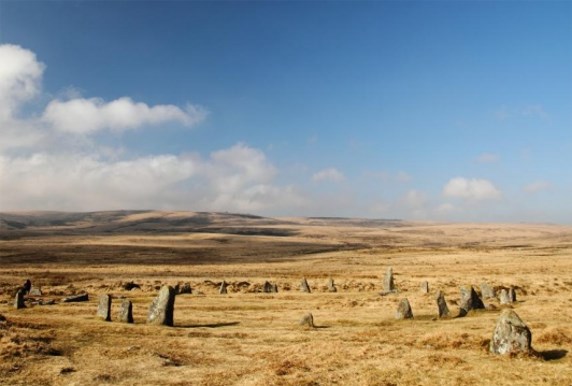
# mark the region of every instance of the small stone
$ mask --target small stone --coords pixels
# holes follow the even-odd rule
[[[14,302],[14,308],[19,309],[26,308],[25,304],[24,303],[24,296],[25,290],[22,288],[17,291]]]
[[[312,313],[306,313],[301,319],[299,323],[299,325],[304,326],[309,326],[307,327],[313,328],[315,327]]]
[[[186,282],[181,285],[180,285],[178,289],[177,294],[192,294],[192,290],[191,286],[189,282]]]
[[[485,299],[491,299],[496,298],[495,290],[491,286],[486,283],[482,283],[480,286],[481,292],[482,297]]]
[[[444,295],[442,291],[437,292],[436,300],[438,308],[439,318],[443,318],[449,316],[449,310]]]
[[[271,283],[267,281],[266,280],[263,286],[263,292],[266,293],[271,293],[273,288]]]
[[[104,294],[99,297],[99,302],[96,316],[106,321],[111,321],[111,312],[112,298],[109,294]]]
[[[421,292],[424,294],[428,294],[429,292],[429,285],[428,281],[423,281],[421,284]]]
[[[172,326],[174,324],[173,320],[175,297],[175,291],[173,287],[169,286],[163,286],[160,290],[158,296],[153,301],[149,309],[147,321],[148,324]]]
[[[484,304],[472,286],[464,286],[460,288],[461,295],[460,308],[460,312],[459,316],[465,316],[470,310],[477,309],[485,309]]]
[[[393,275],[393,271],[391,267],[389,267],[386,272],[383,282],[384,292],[387,293],[391,293],[395,291],[395,288]]]
[[[301,282],[300,287],[301,292],[310,293],[311,293],[311,290],[309,285],[306,279],[304,277]]]
[[[88,294],[86,293],[83,294],[75,295],[67,297],[61,300],[65,303],[74,302],[79,302],[88,301],[89,299]]]
[[[500,292],[499,296],[499,300],[501,305],[505,305],[511,303],[510,300],[509,295],[506,289],[503,288]]]
[[[227,289],[228,283],[225,283],[227,282],[223,280],[223,281],[220,286],[219,290],[219,294],[226,294],[228,293]]]
[[[405,298],[400,301],[395,317],[397,318],[395,319],[413,319],[413,315],[411,307],[409,301]]]
[[[330,292],[337,292],[337,289],[332,278],[330,278],[327,285],[329,293]]]
[[[505,310],[499,318],[496,324],[490,344],[489,349],[491,353],[502,355],[531,354],[532,350],[531,345],[532,335],[530,330],[527,326],[513,310]]]
[[[134,322],[132,312],[132,303],[129,299],[124,299],[121,303],[119,310],[118,317],[118,321],[124,323],[132,323]]]
[[[516,292],[515,288],[511,286],[508,292],[508,297],[510,302],[513,303],[517,301]]]
[[[133,281],[129,281],[129,282],[122,284],[122,289],[130,291],[134,289],[139,289],[141,288],[139,284],[134,283]]]
[[[28,294],[30,296],[34,296],[39,297],[43,296],[43,294],[40,287],[36,287],[32,286],[29,291]]]

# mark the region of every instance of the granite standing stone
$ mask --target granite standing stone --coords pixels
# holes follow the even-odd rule
[[[405,298],[400,301],[395,317],[397,318],[395,319],[413,319],[413,315],[411,307],[409,302],[407,298]]]
[[[189,282],[186,282],[179,286],[178,294],[192,294],[192,288]]]
[[[276,283],[273,283],[272,286],[272,292],[274,293],[278,293],[278,287]]]
[[[173,326],[174,305],[175,301],[175,291],[173,287],[169,286],[163,286],[160,290],[158,296],[153,301],[150,307],[147,320],[148,324],[160,325]]]
[[[499,296],[499,300],[501,305],[505,305],[510,303],[510,300],[509,295],[506,289],[503,288],[500,292]]]
[[[99,298],[99,302],[96,316],[106,321],[111,321],[111,312],[112,298],[110,295],[106,294],[102,294]]]
[[[393,275],[393,271],[391,267],[389,267],[386,272],[383,283],[385,293],[390,293],[395,291],[395,288]]]
[[[449,311],[444,295],[442,291],[437,292],[436,300],[438,308],[439,318],[443,318],[449,316]]]
[[[505,310],[499,318],[496,324],[490,344],[489,349],[491,353],[502,355],[531,354],[532,350],[531,346],[532,334],[528,327],[513,310]]]
[[[424,294],[428,294],[429,292],[429,285],[428,281],[423,281],[421,284],[421,292]]]
[[[509,301],[512,303],[516,302],[517,301],[516,292],[515,288],[511,286],[508,292]]]
[[[124,323],[132,323],[134,322],[133,318],[132,309],[132,303],[131,301],[127,299],[123,299],[120,306],[118,316],[118,321]]]
[[[19,309],[26,308],[24,301],[24,296],[25,290],[22,288],[16,292],[14,303],[14,308]]]
[[[28,294],[32,286],[30,279],[29,280],[28,278],[22,287],[23,291],[24,289],[24,294]]]
[[[299,325],[303,326],[307,326],[311,328],[313,328],[315,327],[312,313],[306,313],[302,318],[299,323]]]
[[[465,316],[470,310],[477,309],[483,309],[485,308],[484,304],[472,286],[464,286],[460,288],[461,297],[460,312],[459,316]]]
[[[219,290],[219,294],[226,294],[228,293],[227,289],[228,283],[225,283],[227,282],[223,280],[223,281],[220,286]]]
[[[304,278],[303,278],[300,285],[300,290],[303,292],[307,293],[311,293],[311,290],[309,285],[306,279]]]
[[[481,292],[482,297],[485,299],[491,299],[496,298],[495,290],[491,286],[486,283],[482,283],[480,286]]]
[[[263,286],[263,292],[266,293],[271,293],[273,288],[271,283],[267,281],[266,280]]]
[[[337,288],[336,287],[333,279],[331,278],[330,278],[327,285],[329,293],[330,292],[337,292]]]

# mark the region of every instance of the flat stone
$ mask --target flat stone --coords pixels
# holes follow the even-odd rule
[[[507,355],[528,354],[532,353],[531,343],[532,339],[531,331],[528,327],[513,310],[504,310],[496,324],[490,344],[489,349],[491,353],[502,355]]]
[[[153,301],[149,309],[147,321],[148,324],[159,325],[173,326],[174,322],[173,320],[175,297],[175,291],[173,287],[169,286],[163,286],[160,290],[158,295]]]
[[[67,297],[61,300],[65,303],[74,302],[79,302],[88,301],[89,299],[89,297],[87,293],[85,293],[83,294],[75,295]]]

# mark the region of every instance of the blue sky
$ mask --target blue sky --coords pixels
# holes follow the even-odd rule
[[[464,221],[500,221],[571,222],[572,106],[572,2],[473,2],[469,1],[379,2],[305,1],[281,2],[101,1],[0,1],[0,101],[7,107],[0,115],[0,210],[86,210],[147,208],[246,212],[267,215],[321,215]]]

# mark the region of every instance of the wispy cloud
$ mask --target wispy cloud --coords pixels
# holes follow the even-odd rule
[[[312,180],[316,182],[328,181],[331,182],[342,182],[345,178],[344,174],[334,167],[330,168],[324,169],[317,172],[312,176]]]
[[[552,185],[550,182],[542,180],[538,180],[530,183],[524,186],[523,189],[526,193],[537,193],[543,191],[549,190],[550,189]]]
[[[500,156],[496,154],[492,153],[483,153],[478,156],[477,156],[476,160],[478,163],[485,164],[496,163],[500,160]]]

